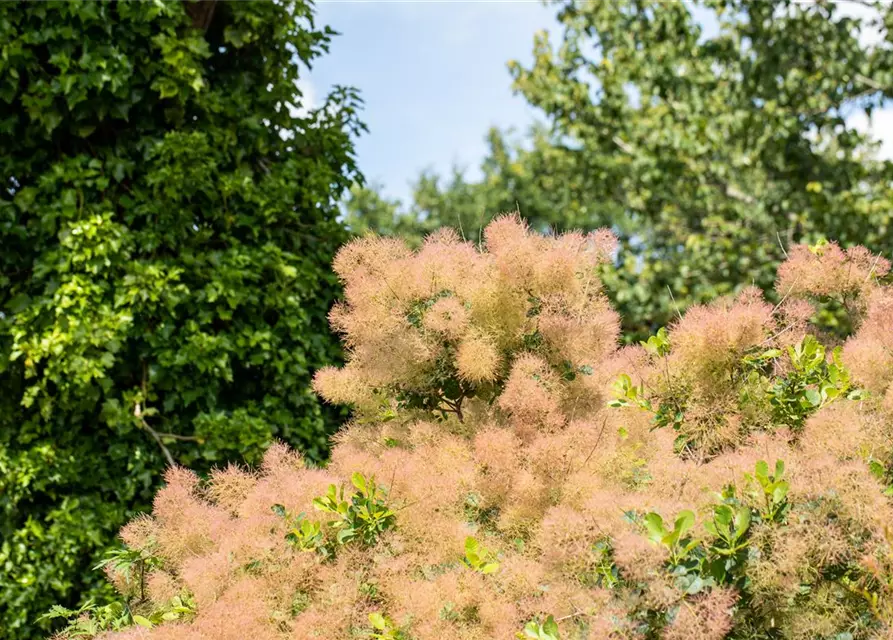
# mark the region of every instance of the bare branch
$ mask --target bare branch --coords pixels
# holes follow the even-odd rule
[[[157,432],[160,437],[165,438],[169,438],[182,441],[201,442],[200,438],[196,436],[189,436],[177,434],[161,432]]]
[[[199,0],[196,2],[189,2],[185,3],[186,12],[192,20],[193,26],[204,31],[208,29],[213,19],[216,7],[216,0]]]
[[[168,448],[166,447],[161,438],[160,434],[153,429],[148,424],[143,417],[135,413],[142,425],[156,441],[161,449],[167,461],[170,466],[176,466],[176,463]]]
[[[626,153],[632,154],[635,151],[633,147],[624,141],[618,136],[613,136],[612,140],[620,149]]]

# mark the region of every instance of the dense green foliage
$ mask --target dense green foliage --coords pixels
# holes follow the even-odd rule
[[[336,219],[338,198],[357,177],[351,138],[360,131],[355,91],[338,87],[319,110],[302,110],[296,82],[303,66],[326,51],[333,31],[313,25],[311,5],[302,1],[273,3],[89,2],[2,3],[0,11],[0,253],[0,622],[3,638],[35,638],[34,620],[56,602],[73,606],[83,596],[102,593],[101,577],[89,572],[126,518],[149,506],[163,468],[173,460],[199,471],[234,460],[255,461],[274,438],[291,442],[311,457],[322,457],[340,414],[322,407],[308,387],[313,370],[339,358],[339,347],[327,331],[326,315],[339,286],[327,267],[344,234]]]
[[[478,238],[479,229],[497,212],[519,210],[535,229],[558,229],[612,227],[621,239],[621,251],[606,283],[629,336],[641,339],[671,320],[679,308],[714,298],[750,283],[770,290],[776,267],[791,244],[833,237],[844,246],[860,243],[873,250],[883,250],[893,243],[893,164],[872,159],[873,143],[846,123],[848,115],[870,110],[893,95],[893,51],[890,47],[893,12],[889,4],[865,2],[878,8],[874,21],[845,17],[835,2],[708,0],[697,3],[626,0],[614,2],[555,2],[564,31],[557,45],[545,32],[536,35],[532,67],[509,63],[515,90],[540,111],[546,123],[519,140],[496,130],[489,132],[489,153],[483,162],[481,181],[424,174],[418,181],[412,203],[404,207],[357,188],[348,206],[348,222],[359,232],[366,228],[416,239],[443,224],[462,229],[468,238]],[[712,17],[720,22],[716,34],[703,25]],[[879,30],[879,44],[866,36]]]

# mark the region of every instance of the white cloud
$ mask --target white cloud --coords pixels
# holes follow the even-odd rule
[[[877,151],[879,158],[893,160],[893,106],[882,109],[876,109],[869,119],[861,109],[856,109],[853,114],[846,118],[847,125],[881,143]],[[838,0],[834,5],[836,18],[847,17],[861,20],[859,42],[864,48],[888,47],[881,19],[878,11],[853,0]],[[790,14],[812,4],[812,0],[802,0],[786,8],[780,7],[776,10],[776,16],[782,16],[786,13]]]
[[[870,119],[861,111],[850,116],[847,120],[848,125],[861,132],[869,135],[876,140],[880,141],[881,145],[878,150],[878,156],[883,159],[893,160],[893,107],[884,109],[875,110]]]
[[[883,46],[884,40],[884,31],[881,27],[881,17],[876,10],[854,1],[841,0],[835,4],[836,13],[840,16],[862,19],[862,25],[859,40],[862,45],[868,47]]]
[[[893,108],[888,107],[884,109],[876,109],[870,118],[861,110],[847,118],[847,124],[857,130],[870,136],[881,143],[878,149],[878,156],[883,159],[893,160]],[[889,46],[885,41],[885,32],[881,25],[881,17],[875,9],[853,1],[842,0],[834,6],[838,15],[860,19],[862,23],[859,38],[861,44],[868,48]]]
[[[301,95],[301,105],[287,104],[290,115],[297,118],[305,117],[310,111],[318,106],[318,99],[316,90],[306,71],[295,83],[297,88]]]
[[[302,75],[295,83],[296,88],[300,95],[295,97],[299,104],[294,104],[290,102],[285,102],[284,105],[287,109],[289,114],[292,118],[303,118],[309,115],[310,110],[318,107],[317,93],[314,85],[309,78],[309,72],[302,67]],[[280,137],[285,140],[291,140],[294,136],[294,132],[288,129],[284,129],[279,132]],[[277,106],[277,112],[282,105]],[[265,124],[269,125],[269,121],[265,121]]]

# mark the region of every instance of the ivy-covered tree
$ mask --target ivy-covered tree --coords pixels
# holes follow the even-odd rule
[[[877,252],[893,245],[893,164],[875,159],[873,141],[853,128],[849,115],[870,111],[893,96],[893,10],[888,3],[866,0],[862,18],[849,17],[833,2],[794,3],[789,0],[707,0],[695,3],[625,0],[614,2],[554,2],[563,31],[557,44],[545,32],[536,35],[533,65],[509,64],[516,91],[540,111],[547,124],[520,140],[492,130],[480,182],[423,176],[405,216],[416,217],[420,231],[443,224],[462,228],[472,238],[495,212],[516,209],[538,229],[612,226],[621,239],[621,252],[607,282],[611,297],[623,315],[627,335],[640,338],[672,319],[679,309],[753,283],[768,291],[787,246],[828,237],[848,246],[860,242]],[[354,218],[363,216],[359,201],[347,204]]]
[[[326,315],[339,287],[328,266],[344,235],[337,218],[337,200],[357,177],[352,138],[361,131],[356,91],[337,87],[319,109],[304,105],[296,83],[302,68],[327,50],[333,31],[314,25],[312,5],[302,0],[259,3],[158,1],[154,2],[9,2],[0,4],[0,358],[0,635],[11,640],[37,637],[35,621],[51,604],[103,593],[90,570],[126,519],[149,505],[164,468],[174,461],[200,471],[235,460],[255,461],[275,438],[292,443],[313,459],[325,456],[327,441],[341,416],[322,407],[308,386],[314,370],[339,358],[339,347],[328,331]]]

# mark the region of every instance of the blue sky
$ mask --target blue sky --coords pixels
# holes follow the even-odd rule
[[[490,125],[527,127],[536,115],[520,96],[513,96],[506,62],[516,58],[527,64],[532,58],[533,34],[542,27],[555,31],[554,9],[535,1],[516,0],[511,2],[317,2],[318,24],[328,24],[341,33],[332,43],[331,53],[318,60],[309,76],[310,91],[318,101],[332,84],[358,86],[365,101],[364,120],[371,130],[357,142],[360,165],[369,181],[382,184],[387,195],[408,199],[411,181],[427,166],[445,174],[455,162],[467,167],[469,175],[477,175],[477,166],[486,151],[484,137]]]
[[[333,39],[330,53],[317,60],[301,87],[311,104],[317,104],[333,84],[357,86],[366,104],[363,118],[371,130],[357,142],[358,161],[369,182],[381,184],[386,195],[409,201],[411,183],[425,167],[447,174],[455,163],[466,168],[468,177],[479,175],[478,165],[486,151],[484,137],[489,126],[527,128],[538,114],[520,96],[513,95],[506,62],[514,58],[527,65],[532,59],[533,33],[542,28],[559,35],[554,7],[545,7],[537,0],[477,1],[378,1],[317,0],[317,24],[330,26],[342,34]],[[871,124],[861,115],[852,118],[852,125],[872,131],[884,140],[883,155],[893,158],[893,110],[876,111]],[[858,5],[840,5],[847,13],[860,13]]]

